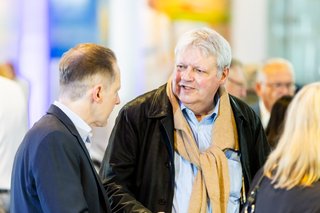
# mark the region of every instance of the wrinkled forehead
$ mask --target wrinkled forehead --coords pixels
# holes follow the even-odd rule
[[[212,68],[217,66],[216,59],[215,57],[208,55],[210,56],[207,56],[203,54],[198,50],[200,49],[191,49],[189,48],[178,56],[175,60],[175,65],[183,65],[190,66],[194,68],[196,67],[203,70],[208,70]]]
[[[216,57],[211,54],[205,49],[198,46],[194,46],[190,45],[182,49],[178,52],[176,52],[175,61],[176,62],[177,62],[185,58],[187,58],[192,59],[194,55],[197,58],[208,59],[209,57],[212,61],[213,58],[216,62]]]
[[[202,55],[201,56],[205,57],[216,56],[211,52],[213,51],[207,50],[209,49],[205,46],[200,44],[190,44],[186,46],[181,46],[178,48],[176,50],[175,54],[176,58],[184,54],[189,51],[195,51]]]

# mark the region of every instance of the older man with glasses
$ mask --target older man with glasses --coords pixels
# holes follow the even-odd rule
[[[243,64],[238,60],[236,59],[232,59],[230,67],[229,75],[225,85],[225,87],[228,93],[243,100],[245,100],[247,95],[247,81],[244,72],[243,68]]]
[[[292,63],[285,59],[281,58],[272,58],[265,62],[257,74],[255,89],[256,93],[259,98],[258,102],[251,106],[260,118],[265,129],[270,117],[270,113],[274,103],[281,97],[285,95],[294,95],[296,87],[295,88],[294,71]]]

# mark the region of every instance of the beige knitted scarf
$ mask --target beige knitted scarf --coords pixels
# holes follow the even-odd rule
[[[212,130],[211,146],[203,152],[200,152],[194,138],[191,130],[186,120],[183,115],[176,97],[175,96],[172,91],[172,82],[170,78],[167,84],[167,89],[166,91],[173,108],[174,124],[174,148],[180,155],[198,168],[198,172],[194,181],[189,206],[188,213],[204,213],[207,211],[208,199],[209,198],[213,212],[218,213],[226,213],[230,190],[230,179],[228,169],[228,164],[227,159],[224,153],[224,149],[231,149],[238,150],[238,141],[235,121],[231,107],[228,94],[222,86],[219,90],[220,100],[218,115]]]

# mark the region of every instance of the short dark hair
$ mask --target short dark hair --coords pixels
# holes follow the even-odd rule
[[[59,77],[60,85],[67,85],[73,82],[77,81],[81,81],[86,78],[100,73],[104,75],[110,75],[112,82],[115,75],[114,71],[113,66],[117,59],[114,53],[111,49],[96,44],[90,43],[82,43],[72,48],[63,54],[59,64],[59,69],[60,75]]]

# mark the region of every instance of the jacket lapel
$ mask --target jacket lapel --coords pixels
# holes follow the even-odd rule
[[[100,190],[101,193],[104,198],[105,202],[107,206],[107,209],[109,209],[107,196],[104,190],[104,188],[101,182],[101,180],[96,171],[93,164],[89,153],[85,145],[85,143],[82,139],[73,123],[65,113],[58,107],[52,104],[49,109],[48,108],[47,114],[50,114],[56,117],[60,120],[63,125],[69,130],[71,134],[75,136],[78,142],[86,156],[87,159],[90,165],[91,169],[94,174],[97,183],[98,183]]]

